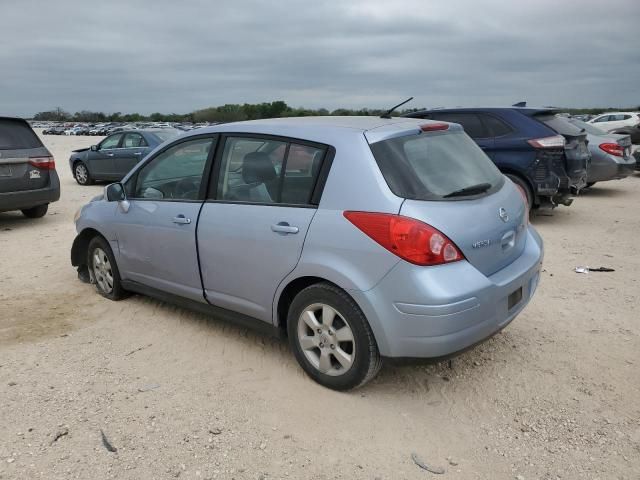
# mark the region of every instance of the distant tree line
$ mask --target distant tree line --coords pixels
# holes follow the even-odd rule
[[[296,117],[326,115],[366,116],[371,115],[380,115],[385,110],[377,109],[348,109],[342,108],[331,111],[323,108],[318,109],[294,108],[289,106],[283,101],[276,101],[256,104],[227,104],[220,106],[207,108],[184,114],[155,112],[149,115],[144,115],[137,113],[124,113],[118,112],[112,113],[96,112],[84,110],[73,113],[68,112],[59,107],[50,111],[38,112],[32,119],[39,121],[58,121],[99,123],[108,122],[141,122],[145,121],[162,122],[226,122],[281,117]],[[574,115],[581,114],[596,114],[609,111],[640,111],[640,106],[633,108],[572,108],[563,110]],[[395,111],[395,116],[419,110],[414,108]]]

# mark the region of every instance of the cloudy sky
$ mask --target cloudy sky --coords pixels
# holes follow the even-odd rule
[[[320,1],[100,0],[16,1],[0,0],[2,39],[0,50],[0,114],[28,115],[58,106],[72,112],[84,109],[111,112],[183,112],[223,104],[283,100],[295,107],[385,107],[415,95],[414,107],[510,104],[522,100],[539,105],[578,106],[636,106],[640,104],[640,0],[531,1],[421,0]]]

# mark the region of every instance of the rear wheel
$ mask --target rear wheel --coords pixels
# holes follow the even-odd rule
[[[516,175],[510,174],[505,174],[519,189],[523,194],[527,201],[529,209],[533,208],[533,193],[527,182],[520,177]]]
[[[93,180],[85,164],[81,162],[77,162],[74,166],[74,177],[79,185],[89,185],[93,184]]]
[[[45,205],[41,205],[27,209],[25,209],[21,210],[23,214],[24,215],[29,218],[40,218],[44,216],[47,212],[48,210],[48,204],[43,204]]]
[[[381,359],[373,333],[364,315],[355,302],[344,291],[328,283],[319,283],[306,288],[295,297],[288,312],[288,330],[289,340],[297,360],[308,375],[323,386],[336,390],[346,390],[362,386],[376,376],[382,365]]]
[[[87,251],[87,264],[92,282],[95,283],[97,291],[103,296],[111,300],[117,301],[127,297],[127,293],[122,287],[118,268],[111,249],[107,241],[102,237],[97,236],[90,241]]]

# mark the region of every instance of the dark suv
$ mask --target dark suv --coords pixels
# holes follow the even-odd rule
[[[587,147],[586,132],[576,127],[557,114],[556,110],[548,108],[509,107],[505,108],[465,108],[426,110],[409,113],[407,117],[431,119],[461,124],[465,130],[493,161],[503,173],[523,189],[531,207],[562,204],[570,205],[573,200],[571,196],[585,186],[590,155]]]
[[[27,122],[23,119],[7,117],[0,117],[0,212],[19,210],[27,217],[36,218],[44,216],[48,208],[48,204],[58,200],[60,196],[60,185],[56,170],[53,156],[45,147]]]

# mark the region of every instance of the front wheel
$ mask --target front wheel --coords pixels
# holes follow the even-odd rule
[[[127,293],[122,286],[118,268],[111,249],[107,241],[102,237],[94,237],[89,243],[87,251],[87,264],[90,274],[90,279],[96,286],[97,291],[103,296],[111,300],[117,301],[127,297]]]
[[[596,184],[598,182],[587,182],[586,185],[587,188],[589,188]]]
[[[296,359],[309,376],[322,385],[335,390],[348,390],[363,385],[375,377],[382,365],[381,359],[373,333],[364,315],[352,298],[339,288],[327,283],[319,283],[306,288],[294,298],[288,313],[288,337]]]
[[[73,174],[78,184],[85,186],[85,185],[89,185],[93,184],[93,180],[85,164],[81,162],[77,162],[74,166]]]
[[[44,216],[47,212],[48,210],[48,204],[43,204],[45,205],[41,205],[27,209],[25,209],[21,210],[23,214],[24,215],[29,218],[40,218]]]

